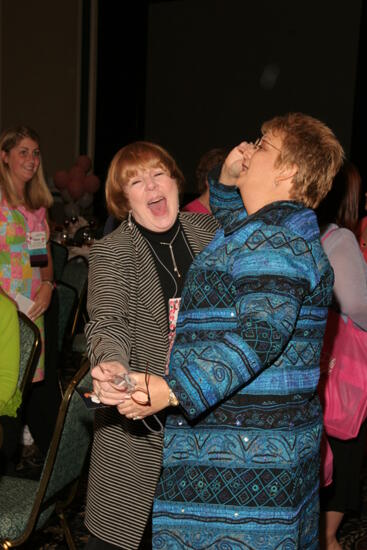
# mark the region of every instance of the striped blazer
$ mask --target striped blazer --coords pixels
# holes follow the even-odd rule
[[[144,371],[148,362],[150,372],[164,376],[168,345],[167,305],[164,300],[155,264],[147,245],[134,223],[129,226],[126,219],[114,232],[94,244],[90,253],[90,262],[88,296],[88,311],[90,319],[86,327],[89,357],[92,366],[98,362],[116,360],[136,371]],[[146,429],[142,422],[134,422],[120,415],[114,406],[96,410],[95,430],[90,469],[85,524],[94,535],[107,542],[128,550],[137,549],[149,517],[161,468],[163,434],[153,433]],[[211,240],[218,226],[213,217],[194,213],[180,213],[179,218],[193,252],[196,256]]]

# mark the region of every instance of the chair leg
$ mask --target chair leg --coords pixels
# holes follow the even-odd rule
[[[70,529],[66,519],[64,515],[63,511],[58,511],[58,515],[64,534],[69,550],[76,550],[76,548]]]

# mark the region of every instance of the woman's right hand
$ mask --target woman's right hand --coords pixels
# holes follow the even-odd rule
[[[92,368],[91,373],[93,381],[93,388],[94,392],[102,403],[108,405],[118,405],[124,402],[125,400],[130,399],[130,395],[127,392],[127,387],[123,386],[117,386],[113,382],[115,376],[127,374],[128,370],[122,364],[116,361],[109,362],[102,362]]]
[[[247,169],[249,160],[250,160],[255,149],[253,144],[244,141],[234,148],[231,151],[226,158],[222,168],[219,181],[225,185],[236,185],[238,178],[243,171]]]

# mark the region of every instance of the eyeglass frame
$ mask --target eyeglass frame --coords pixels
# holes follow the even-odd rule
[[[149,364],[147,361],[145,372],[145,383],[146,389],[142,388],[136,386],[134,392],[130,394],[130,398],[137,404],[141,406],[151,406],[151,398],[149,390],[149,387],[150,373],[148,372]],[[142,401],[138,399],[134,398],[133,393],[137,391],[139,391],[147,395],[147,397],[146,401]]]
[[[258,137],[254,144],[255,149],[258,149],[260,146],[262,142],[263,142],[272,147],[280,153],[282,152],[281,149],[280,149],[275,146],[269,141],[264,138],[264,136]]]

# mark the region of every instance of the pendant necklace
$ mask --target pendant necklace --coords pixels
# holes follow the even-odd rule
[[[179,234],[181,229],[182,228],[179,224],[177,230],[170,242],[161,242],[158,244],[164,245],[169,247],[169,249],[174,269],[174,271],[179,279],[180,277],[181,279],[181,275],[178,269],[173,250],[173,245],[176,239]]]
[[[157,254],[149,240],[145,238],[145,240],[151,251],[153,255],[159,263],[167,273],[173,281],[175,290],[173,296],[173,297],[177,297],[178,287],[175,277]],[[172,261],[174,268],[174,272],[177,278],[181,278],[181,275],[178,269],[174,254],[172,247],[176,239],[180,233],[181,227],[180,224],[174,236],[169,243],[163,242],[159,242],[159,244],[169,246],[170,253]],[[188,243],[185,236],[184,232],[182,232],[182,237],[188,251],[193,261],[194,260],[194,256]]]

